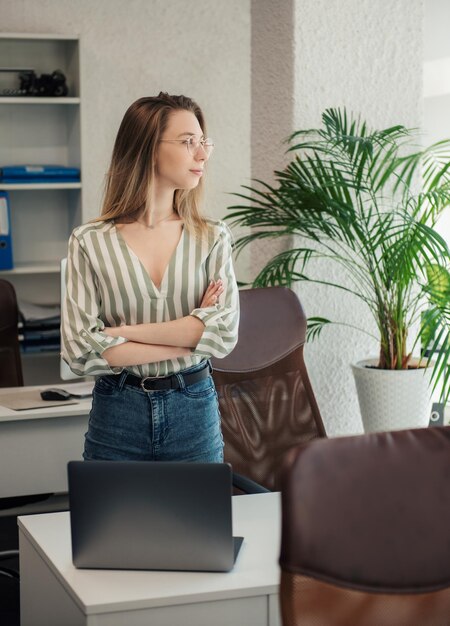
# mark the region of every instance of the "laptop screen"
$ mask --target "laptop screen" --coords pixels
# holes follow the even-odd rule
[[[235,543],[232,533],[232,468],[226,463],[200,463],[125,461],[71,461],[68,466],[69,490],[73,559],[75,566],[85,568],[142,569],[200,571],[228,571],[233,567],[235,556]]]

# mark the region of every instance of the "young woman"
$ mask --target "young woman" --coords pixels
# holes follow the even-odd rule
[[[236,345],[239,313],[237,287],[232,264],[230,232],[223,222],[202,218],[199,208],[205,168],[214,144],[206,135],[204,117],[198,105],[189,98],[161,93],[156,97],[140,98],[129,107],[119,128],[106,181],[104,201],[100,218],[75,229],[70,237],[66,278],[67,290],[62,313],[62,356],[75,374],[96,376],[91,414],[85,440],[84,458],[119,460],[174,460],[218,462],[223,461],[223,445],[217,399],[209,363],[210,356],[225,357]]]

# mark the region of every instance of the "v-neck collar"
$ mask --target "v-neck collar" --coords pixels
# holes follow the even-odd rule
[[[154,291],[158,294],[165,293],[166,282],[169,271],[177,257],[179,249],[184,238],[185,230],[185,226],[183,222],[182,226],[181,233],[177,244],[165,268],[159,287],[157,287],[146,268],[138,256],[128,244],[119,229],[118,230],[114,221],[112,223],[115,233],[120,245],[126,249],[130,255],[138,263],[145,278],[150,284]]]

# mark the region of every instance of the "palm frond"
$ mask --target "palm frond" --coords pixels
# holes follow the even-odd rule
[[[448,310],[446,324],[437,326],[433,341],[428,345],[427,356],[434,361],[434,365],[431,378],[433,392],[441,383],[440,401],[447,405],[450,398],[450,312]],[[440,323],[442,320],[438,314],[438,318]]]
[[[385,276],[389,278],[389,284],[397,283],[408,284],[425,275],[426,268],[432,263],[441,264],[445,258],[447,251],[446,243],[438,233],[426,225],[415,221],[407,222],[403,221],[399,223],[393,223],[392,229],[386,233],[385,243],[386,247],[383,252],[382,259]]]
[[[307,319],[307,324],[306,335],[307,341],[312,341],[319,337],[324,327],[332,323],[331,321],[325,318],[321,317],[311,317]]]
[[[445,183],[441,187],[432,189],[426,192],[419,192],[416,197],[412,197],[406,202],[408,212],[424,223],[430,223],[434,224],[445,208],[450,207],[450,180],[449,183]]]
[[[294,282],[300,280],[308,280],[303,273],[308,262],[315,252],[312,248],[295,248],[281,253],[272,258],[254,280],[253,287],[262,287],[278,285],[291,287]]]
[[[426,290],[432,303],[436,306],[445,311],[446,307],[450,307],[450,273],[448,269],[440,264],[433,263],[426,266],[426,273],[428,281],[426,286]]]

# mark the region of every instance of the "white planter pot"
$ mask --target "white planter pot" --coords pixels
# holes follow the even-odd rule
[[[383,370],[365,366],[376,366],[378,359],[368,359],[352,365],[357,391],[360,409],[365,432],[385,431],[424,427],[428,426],[432,404],[430,382],[432,368],[403,370]]]

